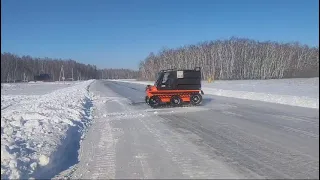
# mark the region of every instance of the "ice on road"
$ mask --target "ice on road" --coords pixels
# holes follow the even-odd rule
[[[234,179],[247,178],[319,178],[319,119],[318,110],[291,106],[208,95],[204,95],[203,106],[195,107],[170,108],[164,109],[152,109],[144,103],[144,85],[110,81],[96,81],[91,85],[90,90],[94,95],[93,102],[94,108],[92,125],[81,144],[79,152],[79,162],[67,171],[61,173],[57,178],[70,177],[74,179],[99,178],[107,179],[146,178],[230,178]]]

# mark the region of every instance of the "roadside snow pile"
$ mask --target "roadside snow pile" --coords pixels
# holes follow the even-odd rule
[[[319,102],[318,98],[312,98],[304,96],[281,95],[280,95],[268,93],[260,93],[256,92],[240,91],[226,90],[214,88],[205,88],[204,86],[203,91],[207,94],[236,98],[252,100],[256,100],[261,101],[273,103],[283,104],[287,105],[304,107],[311,108],[319,108]]]
[[[69,146],[80,141],[81,131],[85,130],[85,128],[90,121],[91,117],[90,113],[91,109],[91,100],[88,88],[93,81],[92,79],[75,85],[53,91],[53,92],[42,95],[19,95],[17,96],[1,94],[1,179],[22,179],[34,177],[41,178],[53,176],[49,173],[56,173],[61,169],[63,165],[68,164],[72,151]]]
[[[13,84],[5,83],[1,83],[1,87],[5,88],[6,87],[11,87],[15,85]]]
[[[29,101],[33,99],[35,99],[40,96],[32,95],[27,96],[25,95],[16,95],[8,96],[1,94],[1,110],[3,110],[10,107],[11,106],[12,106],[17,103],[21,103],[19,104],[26,102],[24,101]],[[2,111],[1,112],[2,114]]]
[[[124,82],[129,83],[133,83],[145,85],[152,85],[155,83],[152,81],[142,81],[127,79],[111,79],[110,81]]]
[[[285,95],[296,96],[304,96],[314,98],[319,98],[319,78],[296,78],[294,79],[280,79],[258,80],[240,80],[220,81],[220,80],[209,83],[204,81],[203,84],[204,87],[219,89],[225,90],[240,91],[253,92],[269,94]]]
[[[11,88],[15,86],[14,84],[5,83],[1,83],[1,91],[5,90],[9,88]]]
[[[296,79],[283,79],[261,80],[239,80],[225,81],[219,80],[212,83],[202,82],[202,88],[205,94],[228,97],[268,102],[288,105],[319,109],[319,78],[298,78]],[[131,83],[136,83],[145,85],[149,84],[151,85],[155,82],[147,81],[139,81],[113,80],[116,81]]]
[[[69,81],[67,82],[39,82],[19,83],[5,83],[1,84],[2,86],[1,91],[1,95],[33,95],[31,94],[37,95],[41,95],[52,92],[59,89],[76,85],[80,83],[80,84],[83,82],[79,81]],[[29,90],[32,89],[32,91]]]

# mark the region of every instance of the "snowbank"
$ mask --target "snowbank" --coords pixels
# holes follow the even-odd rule
[[[1,86],[2,86],[1,91],[1,95],[26,95],[30,95],[32,94],[37,95],[49,93],[62,88],[68,87],[83,83],[80,81],[70,81],[68,82],[39,82],[19,83],[2,83]]]
[[[79,142],[81,134],[90,121],[91,98],[87,88],[94,80],[89,80],[42,95],[5,95],[1,94],[1,179],[26,178],[34,177],[39,178],[50,177],[62,169],[65,165],[70,164],[72,154],[74,149],[69,148],[76,148],[75,144]],[[32,92],[32,85],[29,87]]]
[[[1,87],[3,88],[10,87],[14,86],[14,84],[5,83],[1,83]]]
[[[205,94],[228,97],[268,102],[302,107],[313,108],[319,109],[319,78],[301,78],[297,79],[263,80],[244,80],[222,81],[214,81],[213,83],[209,83],[204,81],[202,88]],[[118,81],[130,83],[136,83],[146,85],[155,83],[151,81],[139,81],[113,80]]]
[[[212,82],[214,83],[209,83],[205,81],[203,83],[204,87],[216,88],[217,89],[242,91],[262,93],[271,94],[283,95],[300,96],[304,96],[314,98],[318,98],[319,90],[319,78],[296,78],[294,79],[281,79],[259,80],[244,80],[216,81]]]

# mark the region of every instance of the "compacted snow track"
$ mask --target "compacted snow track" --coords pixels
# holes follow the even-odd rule
[[[95,81],[90,88],[90,92],[94,94],[93,103],[93,122],[81,145],[79,152],[79,163],[56,177],[85,178],[172,178],[319,178],[319,121],[318,110],[291,106],[230,98],[204,95],[204,100],[202,106],[192,107],[170,108],[153,109],[144,103],[144,85],[110,81]]]

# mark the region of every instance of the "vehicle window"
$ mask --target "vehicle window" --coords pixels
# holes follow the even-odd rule
[[[162,81],[162,84],[165,84],[167,82],[168,78],[168,76],[171,74],[169,73],[165,73]]]

